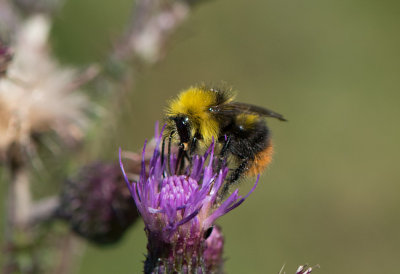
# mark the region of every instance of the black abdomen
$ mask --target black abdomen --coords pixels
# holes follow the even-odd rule
[[[254,160],[255,156],[259,153],[263,151],[269,144],[270,133],[268,128],[264,120],[261,119],[252,124],[250,128],[249,126],[245,127],[245,126],[235,123],[230,124],[222,130],[220,139],[223,143],[225,136],[229,137],[229,145],[227,149],[231,154],[237,157],[242,160]]]

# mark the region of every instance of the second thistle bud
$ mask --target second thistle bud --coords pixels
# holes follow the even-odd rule
[[[95,163],[83,168],[75,178],[66,181],[63,186],[59,216],[68,221],[73,231],[86,239],[97,244],[108,244],[116,242],[122,237],[124,233],[135,221],[138,217],[137,211],[131,199],[130,194],[123,181],[118,165],[101,163]]]

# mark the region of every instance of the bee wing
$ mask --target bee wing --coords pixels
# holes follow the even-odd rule
[[[270,110],[257,106],[249,104],[236,102],[232,102],[232,103],[223,104],[215,106],[210,107],[208,111],[215,113],[215,114],[228,115],[250,114],[254,114],[262,116],[276,118],[280,120],[281,121],[287,121],[282,115]]]

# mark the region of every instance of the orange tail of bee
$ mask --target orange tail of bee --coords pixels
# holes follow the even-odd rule
[[[273,146],[271,142],[270,142],[265,149],[257,154],[252,162],[250,163],[249,168],[246,173],[247,175],[254,176],[259,174],[263,172],[266,167],[268,166],[272,159],[273,151]]]

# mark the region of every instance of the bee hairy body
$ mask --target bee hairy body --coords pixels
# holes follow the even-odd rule
[[[212,138],[220,135],[220,119],[208,110],[210,106],[217,104],[222,104],[230,102],[233,99],[226,93],[220,93],[201,88],[191,88],[179,94],[178,98],[172,101],[167,112],[167,134],[177,128],[175,120],[178,118],[183,117],[189,119],[190,123],[190,136],[199,136],[199,145],[203,147],[207,147],[212,143]],[[177,138],[180,140],[179,136],[174,136]],[[179,135],[178,132],[175,133]]]
[[[263,108],[251,105],[235,102],[234,97],[230,92],[204,87],[192,87],[180,93],[177,98],[171,101],[167,113],[167,126],[163,137],[179,145],[182,152],[189,160],[192,153],[206,150],[211,145],[213,138],[216,142],[216,147],[221,159],[227,159],[232,170],[229,181],[225,185],[224,191],[228,190],[229,185],[237,181],[244,175],[256,175],[262,172],[271,161],[273,147],[270,138],[270,133],[264,118],[270,116],[286,121],[281,115]]]
[[[240,162],[243,160],[248,160],[249,162],[245,172],[254,175],[260,173],[267,165],[270,161],[264,161],[267,155],[271,156],[272,143],[271,143],[269,130],[265,123],[264,119],[258,119],[250,124],[242,124],[240,119],[237,119],[221,131],[228,136],[230,136],[230,143],[228,147],[228,154],[235,156],[236,161]],[[220,137],[219,141],[223,142],[224,137]]]

